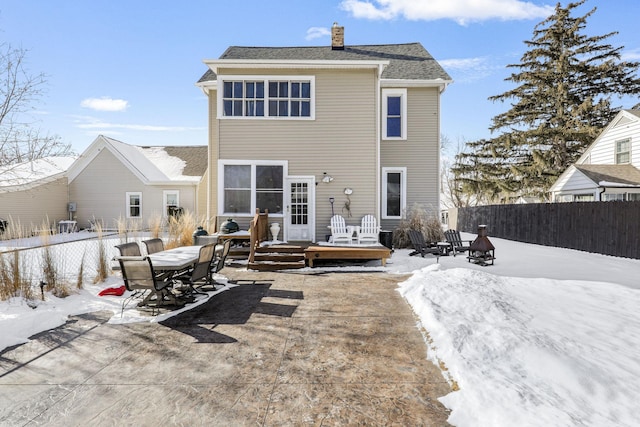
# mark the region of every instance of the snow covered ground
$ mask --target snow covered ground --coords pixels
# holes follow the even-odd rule
[[[520,243],[489,237],[497,249],[495,266],[480,267],[467,262],[464,256],[433,258],[408,257],[409,250],[396,250],[385,269],[390,274],[412,272],[411,277],[399,285],[399,290],[418,315],[430,349],[429,358],[447,368],[442,374],[459,389],[440,399],[451,411],[450,422],[457,426],[637,426],[640,419],[640,361],[640,261]],[[0,349],[26,341],[34,333],[63,324],[68,315],[101,310],[114,311],[112,322],[159,321],[160,317],[141,316],[133,307],[120,316],[122,297],[99,297],[98,292],[107,287],[121,285],[121,280],[115,275],[105,283],[85,286],[83,290],[65,299],[58,299],[49,295],[33,309],[20,298],[0,303]]]

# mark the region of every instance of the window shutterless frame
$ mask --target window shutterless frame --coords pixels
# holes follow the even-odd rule
[[[397,89],[382,89],[382,116],[381,120],[382,126],[382,140],[407,140],[407,89]]]
[[[315,76],[308,75],[292,76],[219,75],[217,93],[217,119],[231,120],[235,119],[250,120],[262,119],[267,120],[315,120]]]
[[[126,218],[140,218],[142,211],[142,192],[126,192]]]
[[[242,160],[220,159],[218,163],[218,177],[219,187],[222,191],[218,191],[218,215],[245,216],[253,216],[256,208],[269,209],[269,215],[274,217],[283,216],[284,204],[284,184],[288,171],[288,161]]]
[[[400,219],[404,217],[406,210],[406,167],[384,167],[382,170],[382,219]]]

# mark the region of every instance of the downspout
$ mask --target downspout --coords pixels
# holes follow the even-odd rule
[[[602,201],[602,196],[606,191],[607,188],[606,187],[602,187],[602,189],[599,194],[599,200],[597,201]]]
[[[375,208],[378,224],[381,224],[381,164],[381,132],[380,128],[381,112],[381,77],[385,66],[381,63],[378,68],[377,82],[376,107],[376,116],[375,120],[376,126],[376,183],[376,197],[375,201],[376,205]]]

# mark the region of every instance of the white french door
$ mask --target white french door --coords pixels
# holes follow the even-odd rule
[[[284,236],[287,241],[315,241],[315,177],[288,177],[286,181],[286,201],[285,224]]]

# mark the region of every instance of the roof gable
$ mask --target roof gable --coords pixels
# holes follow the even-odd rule
[[[640,110],[621,110],[602,131],[589,146],[576,162],[576,164],[581,164],[586,161],[593,150],[609,131],[619,126],[625,126],[632,122],[640,121]]]
[[[139,179],[146,184],[187,183],[198,183],[206,169],[207,155],[207,146],[187,146],[167,147],[163,146],[145,147],[130,145],[114,139],[100,135],[94,141],[74,164],[69,168],[69,181],[73,181],[92,161],[103,149],[107,149],[126,167]]]

